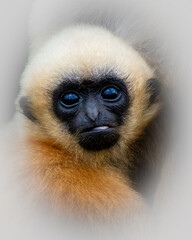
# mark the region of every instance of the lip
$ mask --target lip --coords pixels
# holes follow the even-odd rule
[[[119,134],[114,127],[107,125],[102,125],[98,126],[94,126],[91,128],[87,128],[77,137],[79,137],[78,140],[80,146],[85,149],[89,151],[98,151],[111,148],[113,146],[118,142],[120,136]]]
[[[94,133],[99,132],[97,133],[102,132],[106,132],[114,128],[111,127],[106,125],[101,125],[103,126],[95,126],[91,128],[88,128],[81,132],[84,133]]]

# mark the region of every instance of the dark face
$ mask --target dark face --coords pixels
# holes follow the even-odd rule
[[[76,136],[80,146],[87,150],[96,151],[107,149],[115,145],[118,141],[120,136],[118,132],[118,126],[122,125],[124,117],[129,105],[129,98],[126,86],[121,80],[114,78],[106,78],[98,81],[93,81],[91,80],[81,83],[73,81],[64,82],[54,91],[53,98],[53,108],[56,115],[67,127],[70,133]]]

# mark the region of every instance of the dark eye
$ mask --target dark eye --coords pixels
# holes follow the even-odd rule
[[[102,91],[101,95],[104,100],[115,101],[113,100],[118,100],[120,98],[121,94],[117,89],[113,87],[108,87],[110,88],[106,88]]]
[[[61,100],[62,105],[69,107],[70,107],[77,104],[79,101],[79,97],[76,93],[70,92],[69,93],[65,93],[67,94],[62,95]]]

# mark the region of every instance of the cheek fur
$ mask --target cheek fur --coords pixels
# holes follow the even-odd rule
[[[160,81],[155,78],[150,78],[152,79],[147,80],[147,91],[150,96],[149,99],[149,106],[154,103],[157,102],[159,96],[160,96],[162,89],[162,83],[161,85]]]
[[[28,119],[32,121],[36,121],[37,120],[33,115],[32,110],[30,106],[30,101],[28,97],[26,96],[24,96],[20,98],[19,102],[20,108],[21,108],[23,113]]]

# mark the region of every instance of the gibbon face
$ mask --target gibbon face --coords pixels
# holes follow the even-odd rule
[[[109,73],[97,77],[97,79],[93,79],[93,76],[90,76],[90,79],[85,79],[80,83],[77,81],[68,81],[61,84],[58,87],[54,92],[53,97],[53,110],[59,120],[65,124],[70,134],[76,136],[78,142],[81,147],[87,150],[96,151],[107,149],[113,146],[118,142],[120,136],[118,129],[123,123],[123,119],[128,109],[129,103],[129,97],[126,86],[114,73]]]
[[[155,77],[154,71],[140,55],[140,54],[125,42],[106,30],[98,27],[88,26],[76,26],[67,29],[59,33],[37,50],[31,57],[22,78],[21,91],[19,97],[20,105],[24,114],[30,121],[27,121],[30,126],[30,133],[35,132],[37,137],[49,139],[53,142],[71,151],[90,152],[99,152],[103,150],[117,151],[120,149],[127,148],[128,144],[135,140],[147,125],[157,114],[161,107],[161,103],[159,99],[160,89],[160,85],[158,81]]]

